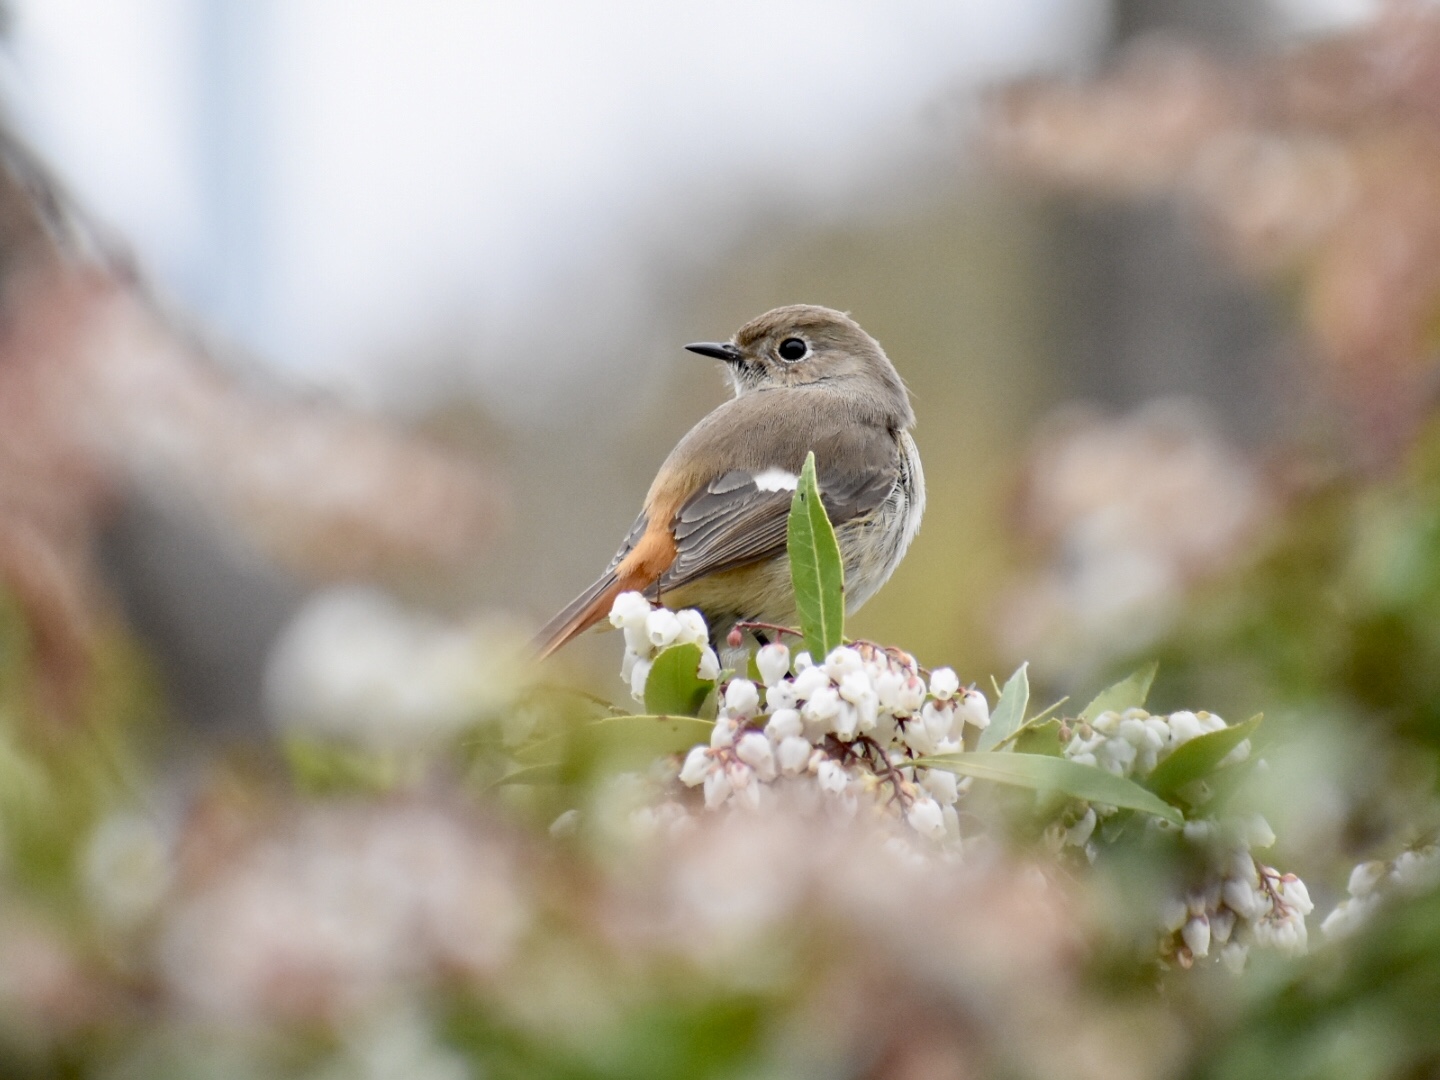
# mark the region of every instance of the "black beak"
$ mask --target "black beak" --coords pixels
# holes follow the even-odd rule
[[[727,343],[702,343],[689,344],[685,346],[687,350],[698,354],[732,363],[739,363],[742,358],[741,350],[733,344]]]

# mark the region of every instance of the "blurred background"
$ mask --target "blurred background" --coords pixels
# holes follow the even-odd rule
[[[989,632],[1008,548],[1001,521],[1016,456],[1054,404],[1075,398],[1122,410],[1165,395],[1207,403],[1220,436],[1253,444],[1299,408],[1282,386],[1286,346],[1273,300],[1256,293],[1167,203],[1063,205],[984,166],[982,89],[1025,74],[1093,72],[1132,38],[1172,32],[1230,53],[1345,26],[1370,14],[1371,4],[1342,0],[1206,4],[1040,0],[1015,4],[651,4],[237,3],[226,0],[132,0],[106,5],[18,0],[8,7],[3,89],[15,130],[47,160],[101,235],[119,240],[157,296],[204,342],[210,361],[247,388],[361,410],[427,435],[482,473],[494,500],[469,511],[486,522],[485,539],[449,561],[411,560],[404,574],[245,542],[228,514],[198,514],[175,475],[137,486],[102,524],[105,579],[156,658],[177,708],[191,721],[243,730],[257,721],[264,667],[278,635],[319,579],[382,580],[413,603],[503,612],[518,625],[537,624],[587,582],[624,534],[656,466],[676,438],[725,395],[719,375],[679,346],[726,335],[751,316],[780,303],[815,302],[850,310],[889,350],[914,392],[933,499],[914,554],[856,625],[868,637],[895,638],[917,602],[928,612],[910,647],[982,670],[1006,661]],[[604,641],[585,640],[563,661],[597,683],[612,664]]]
[[[0,1073],[39,1077],[858,1076],[1419,1077],[1440,1069],[1433,995],[1440,979],[1440,855],[1440,8],[1420,0],[1076,0],[704,3],[414,0],[9,0],[0,5],[0,960]],[[728,393],[720,371],[681,348],[795,301],[848,309],[885,347],[913,392],[930,503],[911,555],[847,630],[905,648],[987,691],[1028,660],[1032,711],[1160,660],[1149,708],[1265,716],[1243,805],[1314,894],[1313,956],[1263,956],[1243,979],[1155,954],[1155,912],[1208,886],[1189,830],[1162,851],[1124,825],[1064,845],[1083,817],[1031,798],[964,802],[964,860],[933,852],[889,875],[876,836],[714,814],[675,849],[646,849],[634,838],[635,786],[676,778],[609,771],[601,754],[554,783],[508,783],[544,737],[584,759],[582,722],[621,697],[618,635],[586,635],[536,672],[515,650],[611,556],[669,447]]]

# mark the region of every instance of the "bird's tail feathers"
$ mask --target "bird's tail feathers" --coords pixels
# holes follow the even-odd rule
[[[544,659],[581,633],[598,623],[608,615],[616,597],[627,588],[613,570],[604,575],[578,596],[547,623],[533,640],[540,659]]]

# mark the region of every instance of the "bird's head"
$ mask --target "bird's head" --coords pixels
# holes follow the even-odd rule
[[[892,414],[907,427],[914,422],[904,384],[878,342],[843,312],[815,305],[793,305],[773,309],[743,325],[728,343],[694,343],[686,346],[689,351],[725,361],[737,395],[779,387],[828,386]]]

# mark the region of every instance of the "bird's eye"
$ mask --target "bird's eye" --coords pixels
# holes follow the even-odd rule
[[[805,341],[797,337],[791,337],[782,341],[777,349],[779,357],[788,362],[798,361],[805,357],[809,351],[809,347]]]

